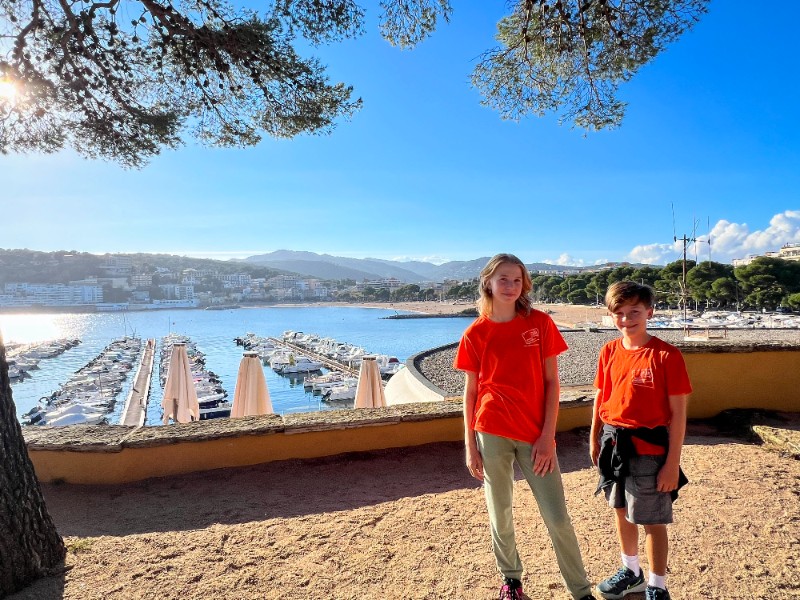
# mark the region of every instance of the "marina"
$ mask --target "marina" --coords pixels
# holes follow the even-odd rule
[[[129,373],[141,350],[141,339],[128,337],[115,340],[51,394],[40,399],[39,403],[23,415],[22,423],[28,425],[67,425],[83,423],[96,424],[107,422]]]
[[[161,340],[160,347],[159,377],[162,390],[164,389],[168,377],[171,357],[174,345],[179,344],[185,345],[190,363],[191,372],[199,406],[200,420],[229,417],[232,405],[227,399],[228,395],[220,380],[216,374],[206,368],[205,355],[188,336],[177,334],[170,334]]]
[[[405,366],[396,357],[385,355],[371,355],[364,348],[328,337],[288,330],[283,333],[280,339],[271,337],[265,338],[249,333],[233,341],[258,354],[264,365],[269,365],[275,372],[288,376],[302,376],[304,389],[321,398],[324,402],[335,403],[340,407],[355,398],[361,361],[367,356],[376,360],[385,386],[385,381]],[[329,372],[322,373],[323,368]]]

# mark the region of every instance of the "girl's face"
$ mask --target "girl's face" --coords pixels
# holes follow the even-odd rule
[[[502,263],[498,267],[488,281],[488,283],[493,303],[509,304],[514,305],[522,293],[523,285],[523,276],[522,269],[519,265],[510,263]]]

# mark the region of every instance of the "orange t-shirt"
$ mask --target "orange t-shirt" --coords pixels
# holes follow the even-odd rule
[[[607,343],[601,350],[594,385],[600,391],[598,415],[602,422],[614,426],[628,428],[669,426],[671,418],[669,396],[691,393],[692,388],[681,352],[674,346],[656,337],[651,337],[647,344],[636,350],[625,349],[620,338]],[[634,443],[639,454],[663,454],[665,449],[634,438]]]
[[[478,373],[478,390],[471,428],[477,431],[509,438],[532,444],[541,434],[545,416],[543,363],[545,358],[556,356],[568,348],[553,320],[543,312],[534,309],[526,316],[519,314],[510,321],[501,323],[495,322],[484,316],[479,316],[467,329],[461,339],[454,362],[454,367],[459,370]]]

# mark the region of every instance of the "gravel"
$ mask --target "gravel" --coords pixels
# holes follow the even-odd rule
[[[615,330],[581,331],[568,330],[562,333],[570,349],[559,356],[559,373],[562,386],[591,386],[594,378],[598,355],[602,346],[620,334]],[[464,375],[452,367],[456,351],[456,347],[448,347],[430,354],[418,361],[417,367],[428,380],[451,396],[462,394]],[[727,331],[727,341],[747,343],[756,342],[789,342],[800,343],[800,329],[744,329]],[[683,340],[684,330],[668,330],[661,329],[650,331],[667,342],[675,343]]]

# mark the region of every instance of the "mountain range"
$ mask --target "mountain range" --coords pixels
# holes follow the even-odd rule
[[[434,281],[455,280],[462,281],[478,277],[481,270],[488,261],[490,257],[483,257],[467,261],[451,261],[439,265],[422,261],[396,261],[371,258],[357,259],[303,251],[278,250],[274,252],[248,257],[239,261],[253,265],[262,265],[311,277],[330,280],[351,279],[356,281],[395,278],[405,283],[417,283]],[[578,273],[588,269],[596,270],[599,266],[587,267],[563,266],[544,263],[531,263],[526,265],[530,271],[568,273]]]

